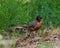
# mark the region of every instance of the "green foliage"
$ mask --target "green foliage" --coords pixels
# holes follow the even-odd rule
[[[7,29],[9,25],[13,24],[16,25],[23,24],[27,22],[28,24],[28,22],[34,20],[32,19],[36,18],[37,15],[41,15],[43,18],[43,25],[42,29],[46,27],[47,26],[49,26],[51,28],[56,27],[59,23],[60,25],[60,0],[0,0],[0,29]]]
[[[41,48],[54,48],[54,41],[49,42],[45,42],[41,40],[39,42]]]
[[[2,44],[0,44],[0,48],[4,48],[4,45]]]

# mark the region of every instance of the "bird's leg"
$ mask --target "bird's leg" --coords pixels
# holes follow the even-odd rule
[[[30,31],[27,31],[26,34],[26,36],[30,37]]]
[[[31,32],[31,36],[30,37],[34,38],[35,37],[35,33],[33,32]]]
[[[37,36],[41,35],[40,34],[40,30],[37,30],[36,33]]]
[[[39,31],[41,30],[38,30],[38,34],[39,36],[41,32]]]
[[[35,35],[38,36],[38,31],[37,32],[36,30]]]
[[[29,35],[29,31],[27,30],[25,30],[26,34],[27,37]]]

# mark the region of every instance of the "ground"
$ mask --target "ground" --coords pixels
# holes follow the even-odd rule
[[[59,33],[60,33],[60,29],[55,29],[52,31],[52,34],[51,34],[52,36],[50,37],[50,35],[49,36],[43,39],[43,37],[34,37],[34,38],[28,38],[25,41],[19,41],[19,46],[18,47],[15,47],[16,41],[17,41],[17,39],[9,39],[9,40],[0,40],[0,48],[60,48],[60,36],[59,36]],[[48,39],[49,38],[50,40],[45,41],[44,39]],[[58,36],[59,36],[59,37]],[[50,37],[50,38],[49,37]]]
[[[25,45],[22,45],[18,48],[60,48],[60,40],[53,41],[47,42],[40,40],[39,41],[33,42],[29,42]],[[1,40],[0,43],[0,48],[10,48],[14,48],[15,45],[14,45],[16,41],[17,40]],[[27,43],[25,42],[21,44]],[[2,47],[2,46],[3,46],[4,47]]]

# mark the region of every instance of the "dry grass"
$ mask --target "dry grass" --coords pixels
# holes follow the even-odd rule
[[[60,28],[55,28],[57,29],[52,30],[51,34],[54,35],[60,35]]]
[[[29,45],[29,44],[27,43],[28,45],[25,46],[24,48],[29,48],[30,45],[30,48],[59,48],[60,47],[60,41],[54,41],[54,40],[49,42],[46,42],[41,39],[39,40],[38,44],[37,42],[34,42],[32,44]],[[14,48],[16,40],[14,39],[13,40],[8,40],[8,41],[6,41],[4,40],[5,44],[0,44],[0,48]],[[56,35],[57,36],[57,35],[60,35],[60,29],[59,28],[57,28],[51,31],[49,36],[52,36],[52,37]],[[6,44],[9,44],[8,46],[4,47]],[[2,41],[3,41],[3,40],[0,41],[0,43],[3,43]],[[22,46],[18,48],[22,48]],[[9,44],[9,42],[11,43]],[[27,41],[26,42],[27,42]]]

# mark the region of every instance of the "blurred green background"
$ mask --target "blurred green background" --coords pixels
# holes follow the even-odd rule
[[[12,24],[16,25],[23,24],[27,22],[28,23],[34,19],[37,17],[35,16],[41,15],[43,18],[43,22],[42,29],[43,29],[47,26],[51,27],[49,28],[54,28],[58,26],[60,23],[60,0],[0,0],[0,30],[7,30],[8,26]]]
[[[47,26],[52,29],[56,28],[57,26],[60,26],[60,0],[0,0],[0,35],[2,32],[4,32],[8,30],[8,27],[13,24],[13,25],[16,25],[16,26],[21,24],[25,24],[26,23],[28,24],[31,21],[36,18],[38,15],[41,15],[43,17],[43,24],[42,24],[41,30],[44,30],[44,28],[46,28]],[[40,45],[41,47],[44,45],[46,46],[46,48],[49,48],[50,47],[50,48],[53,48],[53,46],[52,43],[49,44],[49,43],[45,43],[43,41],[40,41]],[[3,45],[0,45],[0,48],[3,48]],[[12,47],[15,46],[13,44],[11,45]],[[42,37],[43,33],[40,34]],[[0,36],[1,39],[2,37]],[[22,33],[21,34],[23,35]],[[20,36],[20,33],[19,36]],[[22,32],[22,31],[21,31]],[[11,47],[10,48],[11,48]]]

